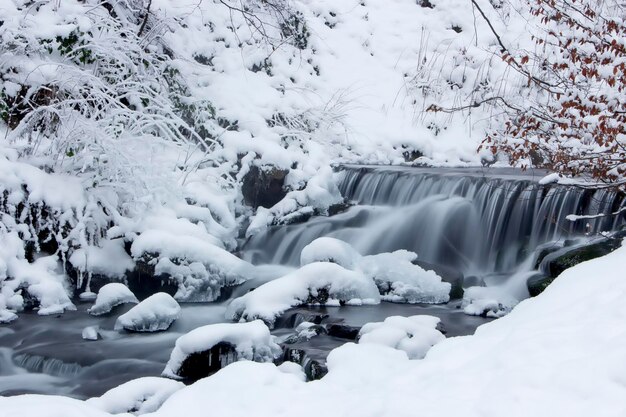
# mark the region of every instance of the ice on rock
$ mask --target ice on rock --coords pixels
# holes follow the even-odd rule
[[[304,266],[282,277],[269,282],[246,294],[232,301],[226,315],[232,319],[249,321],[259,318],[272,325],[278,315],[292,307],[307,304],[337,305],[341,303],[354,304],[376,304],[380,302],[380,297],[377,287],[372,280],[359,271],[352,271],[334,263],[324,262],[316,262]]]
[[[108,313],[117,305],[128,303],[138,303],[139,301],[126,285],[119,283],[110,283],[103,286],[98,293],[95,303],[88,311],[89,314],[94,315],[100,315]]]
[[[129,331],[144,332],[166,331],[179,316],[181,309],[179,305],[173,297],[166,293],[160,292],[149,297],[118,318],[115,324],[115,330],[120,330],[124,329]]]
[[[377,344],[391,347],[398,350],[404,351],[410,359],[423,359],[431,347],[445,339],[445,336],[437,329],[440,319],[436,317],[425,315],[417,315],[408,317],[396,316],[387,317],[383,322],[366,323],[361,329],[359,333],[359,344]]]
[[[99,326],[88,326],[83,329],[82,334],[82,338],[85,340],[98,340],[99,336]]]
[[[269,329],[260,319],[247,323],[224,323],[208,325],[197,328],[178,338],[162,375],[171,378],[182,378],[186,360],[194,355],[209,351],[220,343],[230,344],[236,355],[235,360],[246,360],[258,362],[272,362],[282,354],[282,350],[270,333]],[[207,368],[212,367],[212,363],[206,363]],[[207,356],[207,361],[211,361],[211,356]]]
[[[111,414],[116,414],[131,413],[135,415],[140,415],[150,413],[157,411],[166,400],[173,394],[185,386],[183,383],[166,378],[154,377],[142,377],[125,383],[108,391],[100,397],[92,398],[86,401],[90,406]]]

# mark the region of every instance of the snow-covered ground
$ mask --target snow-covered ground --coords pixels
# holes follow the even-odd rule
[[[447,339],[436,344],[422,360],[409,360],[405,351],[378,344],[347,344],[333,351],[328,359],[329,373],[321,381],[305,383],[300,375],[269,363],[235,362],[212,376],[181,389],[174,385],[152,384],[161,393],[173,393],[156,412],[154,416],[202,416],[209,410],[217,415],[238,417],[253,413],[258,416],[319,415],[321,406],[326,415],[413,416],[416,412],[440,416],[580,416],[599,415],[609,417],[623,416],[626,411],[626,361],[622,352],[626,342],[624,300],[626,288],[623,272],[626,267],[626,248],[621,248],[610,255],[580,264],[566,271],[541,296],[523,301],[507,316],[478,328],[475,335]],[[0,398],[0,405],[4,416],[91,417],[111,415],[102,410],[113,410],[105,404],[132,404],[131,393],[106,394],[102,400],[83,402],[63,397],[27,396]]]

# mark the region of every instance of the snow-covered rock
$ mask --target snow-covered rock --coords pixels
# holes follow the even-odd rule
[[[5,309],[0,309],[0,324],[4,324],[9,323],[17,319],[19,317],[15,313],[9,310]]]
[[[418,315],[409,317],[395,316],[387,317],[383,322],[367,323],[360,329],[358,342],[361,344],[377,344],[391,347],[405,352],[410,359],[422,359],[431,348],[438,343],[445,340],[445,336],[437,329],[440,319],[436,317],[425,315]]]
[[[185,386],[183,383],[166,378],[154,377],[142,377],[125,383],[108,391],[100,397],[92,398],[86,401],[90,406],[111,414],[117,414],[130,413],[136,415],[140,415],[154,412],[173,394]]]
[[[173,297],[166,293],[161,292],[152,295],[135,306],[126,313],[120,316],[115,323],[115,330],[120,330],[124,329],[129,331],[144,332],[151,332],[167,330],[171,325],[179,316],[181,309],[179,305]]]
[[[246,294],[232,301],[228,308],[227,315],[231,319],[248,321],[260,318],[272,325],[278,315],[292,307],[307,304],[338,305],[342,303],[351,304],[375,304],[381,302],[377,287],[371,279],[358,271],[352,271],[334,263],[324,262],[315,262],[304,266],[297,270],[282,277],[269,282]]]
[[[472,287],[465,289],[462,303],[462,307],[465,314],[479,316],[494,318],[499,318],[509,313],[519,302],[519,301],[510,295],[510,291],[505,288],[494,286],[492,287]]]
[[[361,256],[351,245],[341,240],[329,237],[322,237],[315,240],[301,250],[300,262],[302,266],[316,262],[330,262],[335,263],[347,269],[355,269],[360,262]]]
[[[118,305],[128,303],[138,303],[139,301],[126,285],[119,283],[110,283],[105,285],[99,290],[95,303],[88,311],[89,314],[94,315],[100,315],[108,313],[115,307]]]
[[[170,230],[169,228],[159,229],[155,227],[140,234],[132,244],[131,252],[135,260],[145,256],[154,257],[155,275],[167,274],[178,282],[178,290],[174,298],[183,301],[213,301],[219,296],[221,288],[240,284],[247,279],[242,273],[248,264],[220,246],[218,241],[208,235],[201,237],[189,232]]]
[[[419,266],[411,263],[418,258],[416,253],[403,250],[399,250],[389,253],[384,253],[362,257],[358,267],[367,275],[373,278],[377,285],[384,300],[388,301],[406,303],[426,303],[437,304],[449,302],[450,297],[451,283],[443,282],[441,277],[434,271],[428,271]]]
[[[83,329],[82,334],[82,338],[86,340],[98,340],[99,336],[99,326],[88,326]]]
[[[260,320],[247,323],[223,323],[204,326],[195,329],[177,339],[175,347],[162,374],[171,378],[189,377],[189,371],[188,367],[193,366],[194,374],[219,370],[232,361],[245,360],[260,362],[271,362],[282,354],[282,350],[275,342],[268,327]],[[211,352],[213,348],[221,344],[230,348],[225,351]],[[224,352],[229,358],[220,357]],[[206,368],[206,370],[197,368]]]
[[[398,250],[393,252],[366,256],[362,256],[349,244],[341,240],[329,237],[320,237],[304,247],[301,253],[301,266],[318,261],[324,261],[336,263],[348,269],[360,271],[374,280],[385,301],[405,303],[444,303],[448,301],[451,287],[450,283],[442,282],[442,278],[433,271],[427,271],[413,263],[417,258],[417,254],[404,250]]]

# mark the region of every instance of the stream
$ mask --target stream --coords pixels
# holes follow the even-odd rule
[[[589,191],[570,187],[538,184],[542,176],[510,169],[452,169],[346,166],[338,173],[341,193],[354,205],[345,211],[330,217],[315,217],[304,223],[272,227],[249,240],[242,246],[241,257],[255,264],[267,264],[297,267],[301,249],[318,237],[329,236],[346,241],[363,254],[372,254],[400,249],[415,251],[424,264],[429,265],[447,279],[459,279],[463,287],[478,285],[508,285],[513,278],[519,280],[510,290],[520,299],[528,296],[525,280],[538,250],[548,245],[563,246],[568,239],[581,239],[602,231],[615,230],[622,224],[622,218],[604,218],[572,222],[565,220],[566,214],[592,214],[614,212],[625,203],[617,194],[604,190]],[[136,377],[160,375],[179,336],[201,325],[225,322],[224,315],[228,301],[216,303],[183,304],[180,318],[166,332],[143,334],[113,331],[116,317],[130,309],[130,305],[117,306],[111,314],[95,317],[85,313],[90,304],[77,302],[77,310],[58,316],[42,317],[33,312],[23,312],[15,322],[0,327],[0,395],[31,393],[57,394],[80,398],[99,396],[111,388]],[[327,325],[338,324],[357,328],[368,322],[381,321],[392,315],[428,314],[440,317],[447,337],[473,334],[475,328],[491,319],[463,314],[459,298],[445,305],[413,305],[386,303],[374,306],[302,307],[290,310],[279,319],[273,333],[280,338],[293,334],[295,326],[302,321],[317,321]],[[323,363],[329,351],[351,339],[329,334],[323,334],[290,347],[304,350],[308,359]],[[87,326],[99,326],[102,339],[96,341],[83,340],[81,333]]]

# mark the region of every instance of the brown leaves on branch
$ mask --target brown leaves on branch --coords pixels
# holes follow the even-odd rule
[[[528,76],[530,89],[538,93],[531,95],[523,109],[508,110],[509,120],[503,127],[487,135],[481,147],[495,153],[505,153],[513,165],[526,161],[564,174],[589,178],[624,191],[626,190],[626,11],[618,0],[528,0],[531,14],[538,18],[540,30],[545,33],[545,37],[533,36],[538,52],[518,56],[508,51],[502,52],[502,59],[519,72]]]

